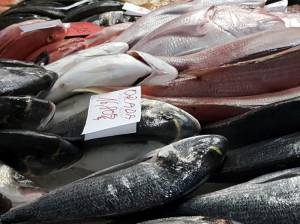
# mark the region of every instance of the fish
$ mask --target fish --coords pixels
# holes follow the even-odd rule
[[[132,23],[126,22],[127,23],[115,24],[117,25],[112,25],[108,27],[103,28],[101,31],[94,34],[92,34],[85,38],[85,43],[86,43],[88,47],[90,47],[102,44],[105,42],[109,41],[127,29],[132,25]]]
[[[294,87],[286,90],[263,94],[250,96],[234,97],[155,97],[144,95],[142,97],[146,98],[162,101],[173,105],[184,110],[194,116],[200,123],[204,125],[240,115],[253,109],[256,109],[262,106],[287,100],[289,100],[300,97],[300,87]]]
[[[131,86],[139,83],[142,84],[163,84],[176,78],[178,74],[177,70],[163,61],[145,53],[141,52],[136,58],[127,54],[122,54],[108,55],[91,58],[76,65],[61,76],[57,80],[45,98],[54,102],[58,102],[74,94],[73,90],[93,86]],[[141,58],[143,60],[137,60]]]
[[[93,22],[94,23],[100,26],[110,26],[122,23],[135,22],[139,17],[136,16],[126,15],[124,11],[109,11],[111,12],[100,13],[102,14],[92,16],[84,20],[85,21]]]
[[[280,29],[263,31],[241,37],[225,44],[218,45],[218,46],[202,50],[196,53],[180,56],[161,57],[159,58],[174,66],[179,71],[201,69],[205,69],[231,63],[238,62],[251,58],[259,57],[281,51],[299,45],[300,28],[284,28]]]
[[[28,202],[33,201],[42,196],[48,193],[48,191],[35,185],[34,183],[20,174],[10,167],[6,165],[1,162],[0,165],[0,194],[2,195],[9,200],[12,207],[28,203]]]
[[[6,59],[23,60],[29,55],[41,47],[54,42],[59,41],[64,39],[66,33],[66,29],[64,27],[60,26],[44,29],[35,30],[31,32],[22,32],[20,27],[27,24],[37,23],[44,22],[40,20],[31,20],[33,21],[28,21],[21,23],[12,25],[0,31],[0,58]]]
[[[292,99],[280,102],[274,103],[257,108],[238,116],[204,126],[202,133],[218,134],[223,135],[229,139],[230,143],[230,149],[236,148],[255,143],[256,142],[278,137],[298,131],[299,124],[298,115],[300,101],[299,97],[294,99]]]
[[[110,0],[103,0],[101,1],[92,1],[90,4],[81,6],[70,11],[67,15],[63,20],[65,22],[75,22],[83,20],[91,16],[106,12],[113,11],[121,11],[124,4],[122,2]]]
[[[163,56],[167,57],[174,56],[180,56],[196,52],[216,46],[225,44],[244,36],[265,30],[271,30],[281,28],[285,28],[284,22],[278,17],[261,10],[252,10],[241,8],[243,7],[228,5],[212,6],[208,8],[187,13],[163,25],[147,35],[135,44],[131,49],[132,50],[142,51],[157,56]]]
[[[114,42],[116,43],[107,43],[96,46],[83,50],[77,52],[71,55],[69,55],[57,61],[45,66],[46,69],[54,72],[61,76],[63,75],[71,69],[76,65],[84,61],[93,57],[122,53],[124,53],[129,49],[128,44],[119,42]]]
[[[96,174],[72,183],[55,190],[34,202],[28,204],[11,210],[0,217],[2,223],[14,223],[25,222],[29,223],[36,222],[42,223],[47,221],[53,222],[74,221],[87,220],[93,218],[105,218],[128,214],[154,208],[173,201],[180,198],[204,182],[210,174],[214,173],[221,166],[224,156],[227,141],[224,137],[212,135],[213,136],[198,136],[185,139],[159,149],[140,160],[137,164],[126,168],[116,169],[115,172],[109,173],[105,172]],[[142,202],[139,200],[143,198]]]
[[[175,217],[160,219],[142,222],[138,224],[238,224],[238,222],[228,220],[220,219],[215,219],[206,217],[196,216],[191,216],[187,217]]]
[[[120,42],[124,42],[128,43],[131,48],[135,44],[143,37],[160,27],[164,24],[186,13],[212,6],[212,5],[231,4],[242,5],[246,7],[254,7],[263,6],[266,2],[263,0],[252,0],[248,1],[242,0],[234,1],[230,0],[226,0],[204,1],[190,0],[192,1],[185,1],[168,5],[152,11],[140,19],[132,26],[112,41]]]
[[[217,174],[214,180],[238,181],[241,182],[267,173],[281,170],[296,167],[298,167],[300,163],[299,158],[300,148],[299,150],[300,132],[287,135],[276,138],[270,139],[264,141],[249,145],[230,151],[226,154],[226,160],[223,167],[221,172]]]
[[[0,67],[0,96],[6,96],[29,95],[36,95],[43,91],[47,90],[53,85],[56,80],[58,76],[56,73],[47,70],[41,67],[18,66],[14,67],[13,66],[9,67]]]
[[[198,69],[186,71],[180,74],[182,78],[169,82],[167,86],[145,86],[143,89],[143,94],[152,96],[173,97],[228,97],[249,96],[274,92],[296,87],[300,84],[300,80],[298,74],[299,67],[296,59],[297,59],[299,52],[299,45],[286,50],[259,58],[222,66],[207,69],[199,70]]]
[[[36,130],[44,128],[49,122],[53,118],[55,111],[55,105],[51,102],[43,100],[28,96],[17,97],[11,96],[0,96],[0,129],[17,129]]]
[[[299,213],[300,197],[299,189],[300,181],[299,175],[300,171],[299,167],[292,169],[280,171],[255,178],[250,181],[208,194],[197,196],[188,200],[174,209],[174,214],[181,215],[197,215],[208,216],[214,218],[232,219],[245,224],[276,224],[287,223],[294,224],[299,223],[300,217]]]
[[[1,161],[25,176],[37,176],[46,174],[69,166],[81,158],[82,154],[81,150],[72,144],[60,137],[55,135],[24,130],[4,129],[0,131],[0,139]]]

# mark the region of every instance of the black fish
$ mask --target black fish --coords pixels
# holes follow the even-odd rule
[[[112,173],[95,175],[62,187],[37,200],[34,202],[14,209],[1,216],[2,223],[35,222],[40,223],[49,221],[51,222],[79,220],[84,221],[91,218],[97,218],[112,217],[137,212],[164,205],[182,197],[205,181],[209,175],[215,172],[221,165],[224,157],[224,149],[226,146],[226,139],[220,136],[198,136],[189,138],[180,141],[156,150],[156,151],[137,164],[125,169],[118,170]]]
[[[226,158],[224,166],[220,174],[217,174],[217,180],[221,179],[223,181],[231,181],[229,180],[238,181],[245,180],[270,172],[290,168],[296,167],[300,166],[300,132],[296,133],[273,139],[268,140],[247,146],[243,147],[230,151],[226,154]]]
[[[26,66],[22,67],[18,65],[19,66],[13,67],[0,67],[0,95],[14,95],[12,96],[21,95],[36,95],[42,91],[50,88],[57,79],[57,74],[51,71],[48,71],[41,67],[30,67]]]
[[[52,172],[70,165],[80,159],[82,155],[82,151],[70,143],[58,136],[51,134],[44,134],[30,131],[20,130],[0,130],[0,160],[17,171],[26,176],[43,175]]]
[[[204,195],[194,197],[181,205],[173,212],[179,215],[198,215],[236,220],[246,224],[296,224],[300,223],[300,167],[288,170],[282,171],[265,175],[242,184]]]
[[[299,131],[300,123],[300,100],[299,98],[271,104],[255,109],[238,116],[206,126],[203,130],[203,133],[212,134],[217,134],[222,135],[228,138],[230,142],[230,149],[231,149],[247,145],[264,140],[277,137]]]
[[[40,129],[47,125],[49,121],[53,118],[55,111],[55,105],[48,101],[26,96],[22,97],[18,97],[2,96],[0,99],[0,129],[20,129],[35,130]]]

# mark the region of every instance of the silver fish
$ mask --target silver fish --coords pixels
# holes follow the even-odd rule
[[[124,42],[128,43],[131,47],[138,41],[145,36],[156,29],[160,27],[164,24],[186,13],[201,9],[215,5],[230,4],[248,6],[253,7],[262,6],[265,4],[266,0],[213,0],[215,1],[205,0],[200,1],[198,0],[194,0],[190,1],[186,1],[182,3],[171,4],[160,8],[153,11],[140,19],[132,26],[127,30],[113,40],[113,41],[118,42]]]
[[[32,203],[13,209],[1,216],[1,223],[15,223],[24,222],[29,223],[36,222],[41,223],[45,222],[72,221],[85,221],[92,218],[114,217],[120,215],[133,213],[160,206],[178,199],[188,193],[206,180],[208,176],[216,171],[222,165],[227,140],[220,136],[199,136],[188,138],[156,150],[156,151],[148,155],[138,163],[128,168],[118,169],[115,172],[98,174],[75,182],[53,191]]]

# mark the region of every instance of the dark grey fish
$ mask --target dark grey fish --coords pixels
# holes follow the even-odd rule
[[[181,205],[173,212],[179,215],[198,215],[236,220],[246,224],[296,224],[300,223],[300,168],[291,169],[269,174],[259,177],[248,182],[208,194],[194,197]]]
[[[19,129],[36,130],[44,127],[53,118],[55,111],[55,105],[49,101],[39,99],[27,96],[22,97],[2,96],[0,99],[0,129]]]
[[[198,134],[200,130],[200,124],[196,119],[186,112],[170,104],[154,100],[142,99],[142,117],[137,126],[137,134],[121,136],[117,137],[125,140],[125,141],[151,140],[151,139],[169,143],[180,139]],[[80,137],[84,127],[86,120],[90,98],[91,94],[85,94],[72,97],[58,104],[56,109],[56,113],[54,117],[47,127],[44,130],[48,132],[57,134],[66,137],[73,138]],[[103,140],[103,144],[110,141],[116,137],[112,138],[107,138]]]
[[[233,221],[221,219],[216,219],[198,216],[190,216],[186,217],[176,217],[161,219],[153,220],[140,223],[138,224],[238,224],[238,223]]]
[[[1,216],[2,223],[35,222],[41,223],[46,221],[51,222],[81,220],[86,221],[91,218],[107,218],[137,212],[164,205],[182,197],[194,189],[206,180],[208,176],[220,168],[224,157],[224,152],[227,142],[227,140],[221,136],[197,136],[188,138],[164,147],[145,157],[143,161],[135,165],[125,169],[118,170],[112,173],[95,175],[62,187],[31,203],[14,209]]]
[[[236,181],[240,182],[269,172],[276,171],[284,169],[296,167],[300,166],[300,133],[298,132],[296,133],[264,141],[254,144],[243,147],[230,151],[226,154],[226,158],[224,166],[221,173],[217,174],[216,178],[213,180],[230,181]]]
[[[14,130],[0,130],[0,160],[22,174],[28,176],[43,175],[66,167],[79,160],[82,155],[82,151],[67,141],[58,136],[51,134],[44,134],[31,131],[19,130]]]
[[[47,89],[51,87],[57,78],[57,74],[51,71],[44,70],[41,66],[40,68],[34,67],[26,67],[28,66],[20,67],[19,65],[15,67],[0,67],[0,95],[36,95],[42,91]]]

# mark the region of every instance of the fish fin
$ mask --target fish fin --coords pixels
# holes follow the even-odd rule
[[[73,90],[72,92],[77,93],[90,93],[101,94],[109,92],[121,90],[129,87],[85,87],[87,88],[82,88]]]
[[[118,171],[124,169],[128,168],[137,164],[148,160],[152,158],[157,150],[155,150],[139,158],[127,161],[123,163],[115,165],[105,169],[92,173],[92,174],[82,178],[73,182],[74,183],[80,182],[85,180],[88,179],[104,175],[110,173]]]

